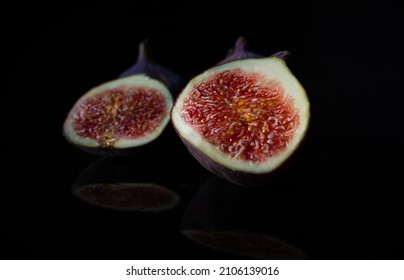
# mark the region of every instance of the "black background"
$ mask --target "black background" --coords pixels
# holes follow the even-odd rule
[[[197,244],[179,233],[187,207],[198,190],[208,192],[202,205],[231,224],[231,228],[274,235],[302,249],[310,259],[404,259],[401,224],[403,219],[402,178],[403,139],[402,112],[402,12],[397,6],[382,2],[370,2],[362,5],[323,4],[311,5],[294,3],[260,4],[256,3],[200,4],[196,6],[142,5],[134,8],[125,6],[82,8],[27,7],[5,11],[9,16],[2,19],[6,86],[2,94],[2,149],[1,226],[3,234],[0,257],[6,259],[201,259],[244,258],[237,255],[220,252]],[[64,119],[73,104],[84,92],[101,83],[115,78],[136,60],[138,43],[148,37],[156,61],[173,69],[188,79],[220,61],[239,35],[245,35],[253,52],[269,55],[284,49],[292,52],[288,65],[307,91],[311,104],[311,119],[308,137],[294,161],[268,187],[252,190],[241,189],[218,180],[207,186],[214,178],[190,156],[171,127],[166,130],[164,138],[150,144],[149,148],[125,160],[138,173],[144,172],[181,194],[181,204],[171,211],[143,214],[102,209],[83,202],[72,194],[71,187],[84,169],[99,158],[71,146],[61,134]],[[235,200],[222,193],[236,193]],[[221,224],[215,220],[214,225],[220,228]],[[206,219],[198,216],[190,219]]]

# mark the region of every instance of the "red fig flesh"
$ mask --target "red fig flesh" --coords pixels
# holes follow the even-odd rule
[[[139,47],[139,54],[137,63],[125,72],[117,79],[100,85],[87,92],[78,100],[69,113],[65,121],[63,131],[66,138],[73,144],[92,153],[104,155],[124,155],[132,148],[146,144],[156,139],[162,132],[168,123],[170,110],[173,102],[170,90],[178,88],[181,78],[169,69],[149,61],[146,55],[144,42]]]
[[[309,119],[309,103],[304,89],[287,67],[281,55],[276,55],[266,58],[245,58],[241,55],[237,55],[237,60],[223,63],[208,70],[191,80],[179,96],[172,110],[171,116],[174,127],[185,143],[190,151],[207,169],[224,178],[240,185],[255,185],[259,180],[252,179],[268,174],[276,169],[291,156],[299,145],[305,134]]]

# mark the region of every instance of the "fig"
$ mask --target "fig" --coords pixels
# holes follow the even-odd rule
[[[148,54],[147,41],[140,43],[137,61],[134,65],[125,71],[116,79],[99,85],[85,93],[75,104],[68,114],[63,127],[63,134],[69,142],[86,151],[98,155],[127,155],[138,147],[146,144],[158,138],[169,122],[169,113],[173,103],[172,94],[179,90],[183,81],[181,77],[169,69],[165,67],[152,62]]]
[[[178,205],[180,197],[176,192],[167,186],[167,181],[163,173],[160,178],[156,178],[152,173],[150,166],[144,167],[132,164],[120,159],[114,158],[103,158],[92,163],[79,175],[72,187],[72,193],[80,199],[93,205],[114,210],[144,212],[157,212],[171,209]]]
[[[285,60],[289,52],[285,51],[277,53],[269,57],[259,57],[255,54],[247,52],[245,39],[241,38],[237,40],[234,50],[223,61],[189,81],[176,100],[171,112],[171,120],[175,129],[193,156],[206,168],[217,175],[239,185],[252,186],[258,186],[267,184],[269,175],[285,163],[297,149],[305,136],[309,121],[309,100],[303,87],[286,65]]]

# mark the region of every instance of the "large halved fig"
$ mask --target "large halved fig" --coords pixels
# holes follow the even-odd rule
[[[138,58],[135,64],[120,75],[118,79],[97,86],[86,93],[78,100],[69,113],[64,123],[63,132],[69,142],[91,153],[102,155],[125,155],[136,147],[146,144],[156,139],[163,131],[169,121],[169,113],[173,102],[172,93],[181,88],[182,78],[167,68],[152,62],[147,56],[146,41],[140,44]]]
[[[240,185],[265,185],[267,175],[282,165],[295,151],[304,137],[308,127],[309,117],[309,102],[305,91],[299,82],[288,68],[284,60],[288,52],[280,52],[267,58],[259,58],[252,53],[247,53],[245,49],[245,40],[239,38],[233,53],[229,54],[227,58],[218,65],[193,78],[182,91],[171,110],[171,116],[174,127],[189,150],[202,165],[212,172],[230,181]]]

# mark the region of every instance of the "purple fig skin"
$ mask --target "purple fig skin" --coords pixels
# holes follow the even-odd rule
[[[303,147],[307,137],[307,132],[305,137],[291,156],[285,161],[275,170],[268,173],[257,174],[253,173],[249,173],[241,171],[232,170],[212,160],[199,150],[195,147],[188,141],[177,131],[177,133],[182,141],[185,145],[187,149],[200,164],[212,173],[232,183],[240,186],[249,187],[259,187],[270,186],[272,178],[277,174],[283,170],[292,163],[295,158],[300,152],[301,148]]]
[[[247,50],[247,42],[245,38],[241,36],[237,39],[233,50],[230,50],[229,54],[221,61],[216,65],[224,64],[235,60],[250,58],[261,58],[265,56],[251,52]],[[290,52],[288,51],[281,51],[269,56],[272,57],[277,57],[283,60],[285,60],[290,56]]]
[[[136,63],[122,73],[120,74],[118,78],[123,78],[134,75],[139,74],[145,74],[150,77],[158,80],[164,83],[168,88],[172,94],[177,94],[182,88],[185,84],[185,80],[178,74],[170,69],[164,66],[162,66],[153,62],[150,57],[149,44],[149,40],[145,40],[139,44],[138,56]]]
[[[248,58],[259,58],[263,57],[262,55],[247,51],[247,42],[245,38],[241,36],[237,39],[235,44],[234,49],[230,50],[227,56],[221,61],[216,65],[218,65],[222,64],[236,60]]]
[[[259,187],[264,186],[270,184],[270,180],[274,173],[256,174],[239,171],[232,170],[212,160],[199,150],[186,140],[184,137],[180,136],[181,139],[187,148],[190,153],[196,158],[198,162],[208,170],[214,174],[237,185],[251,187]]]
[[[271,55],[270,57],[277,57],[285,61],[290,57],[291,53],[288,51],[281,51],[276,53]]]

